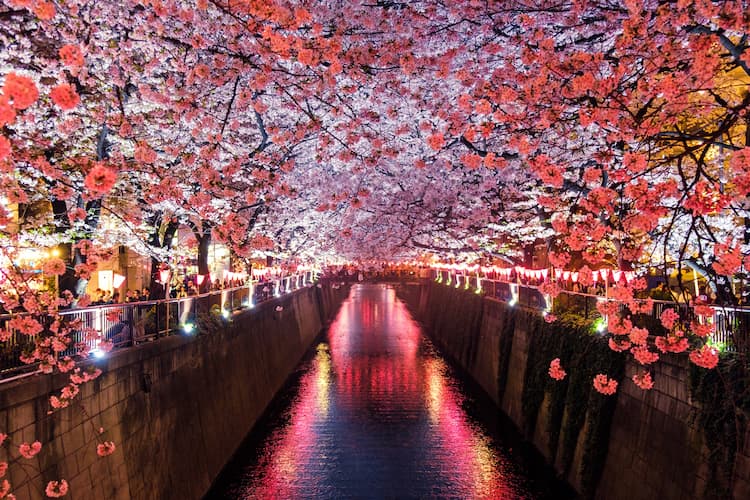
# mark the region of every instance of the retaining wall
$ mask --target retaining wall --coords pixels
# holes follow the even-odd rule
[[[97,364],[104,372],[97,380],[83,385],[77,404],[48,416],[49,396],[58,392],[68,381],[65,375],[37,376],[0,385],[0,430],[11,436],[0,450],[0,460],[11,461],[7,476],[18,499],[43,498],[47,481],[65,478],[71,487],[67,499],[176,499],[201,498],[327,322],[331,319],[348,293],[348,287],[335,288],[329,285],[302,289],[234,315],[230,324],[211,334],[192,337],[172,336],[116,352]],[[100,426],[105,430],[100,439],[115,441],[118,450],[104,459],[96,455],[96,436]],[[42,451],[30,460],[19,458],[18,444],[37,439],[43,443]]]
[[[651,391],[643,391],[628,380],[639,368],[631,361],[626,362],[624,378],[619,386],[611,422],[605,421],[605,441],[597,444],[606,448],[603,470],[593,492],[586,494],[597,498],[629,500],[703,498],[712,494],[706,489],[707,467],[707,450],[702,432],[694,422],[698,404],[691,400],[687,384],[689,367],[685,357],[664,356],[652,368],[655,384]],[[524,386],[532,338],[536,331],[533,322],[528,321],[530,313],[490,298],[484,298],[469,291],[430,282],[399,289],[399,295],[423,324],[436,344],[484,389],[502,411],[506,414],[565,479],[580,492],[584,450],[584,437],[593,420],[588,410],[567,472],[562,465],[559,445],[550,450],[550,433],[547,425],[551,394],[546,392],[534,424],[525,421],[523,411]],[[739,499],[750,498],[750,431],[745,431],[744,446],[737,454],[733,484],[733,497]],[[571,417],[566,410],[562,417],[562,424]]]

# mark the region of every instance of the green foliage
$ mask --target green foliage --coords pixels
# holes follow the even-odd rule
[[[202,335],[210,335],[218,332],[226,328],[226,322],[222,316],[221,305],[215,304],[211,306],[211,307],[208,313],[199,313],[196,320],[198,333]]]
[[[708,463],[709,475],[704,494],[706,498],[730,498],[732,490],[732,476],[738,448],[741,448],[750,409],[750,383],[746,359],[743,355],[727,354],[721,356],[719,364],[715,369],[709,370],[690,364],[690,385],[691,397],[700,405],[694,421],[703,432],[705,444],[708,449]]]
[[[592,381],[596,374],[603,373],[619,381],[624,375],[624,356],[609,349],[605,338],[593,333],[591,323],[575,314],[564,315],[554,323],[545,323],[537,315],[517,319],[529,325],[530,345],[524,383],[522,407],[525,431],[529,434],[534,431],[539,410],[547,393],[549,404],[545,429],[549,438],[550,457],[559,456],[565,475],[569,471],[584,424],[588,421],[587,431],[582,442],[581,486],[585,497],[593,496],[602,471],[603,463],[606,456],[611,422],[616,404],[616,396],[603,396],[593,389]],[[569,373],[563,381],[554,381],[548,374],[549,363],[555,358],[560,358],[562,367]]]
[[[499,335],[499,340],[498,379],[498,402],[502,400],[507,383],[508,373],[512,351],[513,338],[516,324],[516,314],[512,314],[510,307],[506,306],[502,309],[501,320],[501,325]]]

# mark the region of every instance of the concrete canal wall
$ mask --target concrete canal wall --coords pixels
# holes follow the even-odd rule
[[[0,460],[11,461],[7,476],[18,499],[43,498],[46,482],[64,477],[70,484],[69,499],[186,499],[202,497],[330,318],[336,313],[349,288],[328,286],[306,288],[234,315],[232,322],[216,331],[194,337],[173,336],[112,353],[107,359],[97,363],[104,373],[93,382],[83,385],[77,404],[49,416],[49,396],[58,392],[67,382],[67,376],[36,376],[0,385],[0,431],[10,434],[9,442],[2,447]],[[101,458],[96,455],[96,432],[103,426],[102,439],[115,441],[117,449],[110,457]],[[30,460],[19,458],[18,444],[37,439],[43,443],[42,451]]]
[[[697,423],[700,405],[692,399],[688,388],[689,366],[685,357],[664,356],[652,367],[655,383],[653,390],[643,391],[628,380],[638,368],[623,357],[619,367],[623,376],[616,395],[605,398],[592,391],[590,374],[576,382],[574,367],[569,367],[565,384],[557,384],[545,373],[550,360],[533,354],[549,346],[549,342],[560,342],[536,312],[511,307],[502,302],[436,283],[400,287],[399,295],[422,322],[435,343],[476,381],[564,478],[586,498],[619,499],[627,500],[703,498],[750,498],[750,433],[745,429],[733,467],[717,473],[733,477],[719,482],[731,487],[732,493],[722,494],[710,484],[708,451],[704,432]]]

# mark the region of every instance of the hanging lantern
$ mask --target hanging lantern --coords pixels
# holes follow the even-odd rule
[[[594,283],[597,283],[599,278],[599,273],[595,271],[592,274],[592,279]]]
[[[196,282],[198,286],[200,286],[202,285],[204,281],[206,276],[204,275],[199,274],[197,275],[196,276]]]
[[[544,280],[546,280],[548,276],[548,269],[542,269],[541,272],[541,274]]]
[[[634,279],[635,275],[636,274],[632,271],[625,271],[624,274],[625,278],[628,283],[632,281]]]
[[[124,282],[126,278],[125,276],[115,273],[113,277],[113,287],[116,289],[120,288]]]
[[[571,280],[575,283],[577,282],[579,277],[579,273],[577,272],[571,272]]]
[[[169,269],[164,269],[159,272],[159,274],[161,283],[165,284],[167,283],[169,279],[170,271]]]
[[[607,281],[609,274],[609,270],[607,269],[600,269],[599,272],[600,276],[603,281]]]
[[[613,278],[616,283],[620,281],[623,272],[619,270],[613,270],[612,273],[613,274]]]
[[[570,271],[563,271],[562,276],[565,281],[569,280],[571,273]]]

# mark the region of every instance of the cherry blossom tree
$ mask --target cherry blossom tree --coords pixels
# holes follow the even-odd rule
[[[86,281],[108,249],[123,244],[152,257],[152,283],[159,266],[170,259],[172,236],[180,227],[190,227],[197,238],[199,273],[208,274],[208,248],[213,241],[225,242],[237,258],[249,258],[256,250],[299,259],[354,258],[409,258],[426,252],[465,259],[500,256],[523,259],[524,249],[543,240],[548,245],[552,266],[582,270],[582,280],[599,267],[687,266],[700,272],[726,304],[739,300],[731,279],[746,276],[750,251],[748,200],[750,170],[748,2],[627,0],[498,2],[424,0],[408,2],[382,0],[342,1],[128,0],[124,2],[4,0],[0,22],[0,183],[4,203],[0,207],[1,300],[6,311],[25,310],[12,326],[38,340],[24,358],[45,368],[72,373],[71,386],[52,403],[56,408],[73,400],[77,386],[96,375],[78,370],[73,359],[59,354],[70,347],[76,325],[61,323],[55,309],[85,302]],[[616,302],[599,306],[610,321],[611,348],[628,352],[645,367],[663,352],[688,352],[692,362],[707,369],[715,365],[716,351],[705,343],[711,326],[668,316],[660,319],[668,334],[653,344],[632,319],[648,306],[634,297],[646,287],[641,279],[611,291]],[[38,290],[17,260],[25,246],[55,250],[44,264],[45,274],[59,276],[59,290]],[[606,394],[616,391],[617,383],[601,373],[594,386]],[[47,495],[64,495],[68,485],[62,480],[49,484]],[[646,370],[632,379],[645,390],[654,384]],[[695,318],[711,315],[704,304],[696,304]],[[558,379],[566,373],[559,363],[550,369]]]

